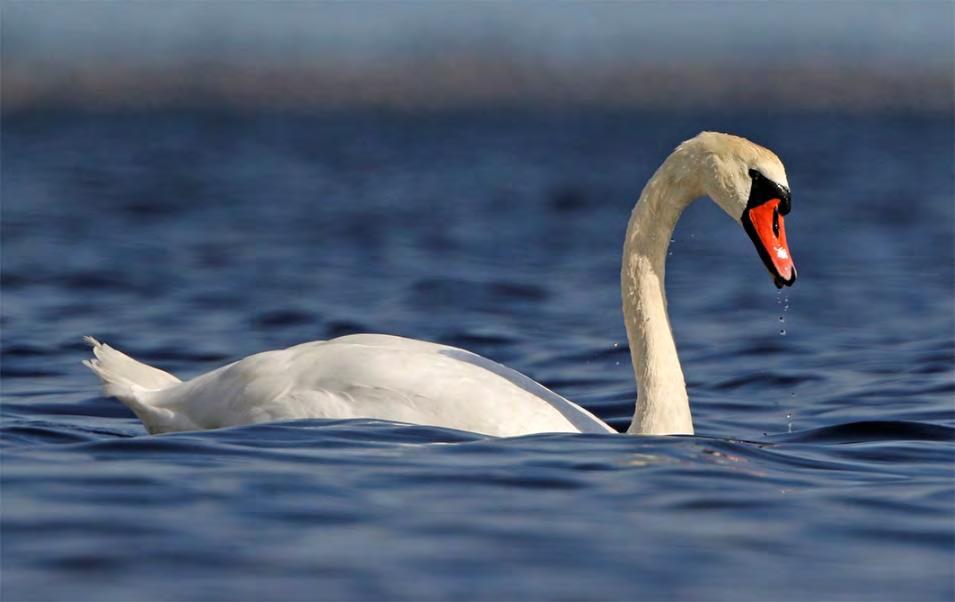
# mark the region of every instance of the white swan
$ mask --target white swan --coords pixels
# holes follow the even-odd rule
[[[83,362],[103,380],[105,394],[118,398],[138,416],[150,433],[207,429],[272,421],[311,418],[372,418],[453,428],[497,436],[511,436],[543,432],[577,432],[608,433],[615,431],[591,413],[514,370],[467,351],[433,343],[385,335],[359,334],[256,354],[184,382],[167,373],[141,363],[89,337],[96,358]],[[740,137],[706,131],[678,146],[647,183],[631,215],[625,241],[621,275],[623,310],[639,395],[628,434],[693,434],[693,426],[684,379],[668,320],[664,286],[665,261],[674,226],[685,207],[696,198],[707,195],[746,230],[778,287],[793,284],[796,274],[786,241],[783,218],[791,206],[784,166],[772,152]]]

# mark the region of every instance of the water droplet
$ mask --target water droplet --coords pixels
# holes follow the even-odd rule
[[[782,315],[778,318],[780,322],[785,322],[785,319]]]
[[[676,242],[675,238],[671,238],[670,243],[674,243]]]
[[[612,344],[613,349],[614,348],[618,348],[619,347],[619,343],[616,343],[616,342]]]
[[[780,336],[786,336],[787,333],[785,329],[781,329],[779,332]]]

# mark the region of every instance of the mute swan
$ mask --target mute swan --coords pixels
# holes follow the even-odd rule
[[[119,399],[137,415],[151,434],[305,418],[372,418],[452,428],[497,436],[511,436],[544,432],[612,433],[616,431],[588,411],[512,369],[472,353],[444,345],[386,335],[358,334],[256,354],[184,382],[172,375],[139,362],[88,336],[96,358],[83,362],[103,381],[105,394]],[[786,240],[783,217],[790,209],[790,195],[784,168],[774,153],[745,139],[721,133],[704,132],[680,144],[650,178],[631,214],[624,247],[621,275],[623,310],[638,390],[630,434],[693,434],[693,426],[683,374],[669,325],[664,288],[665,259],[673,230],[683,210],[696,198],[707,195],[746,230],[778,288],[795,282],[796,273]]]

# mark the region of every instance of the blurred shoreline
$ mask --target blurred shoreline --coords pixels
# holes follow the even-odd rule
[[[601,63],[576,66],[565,62],[521,61],[510,58],[467,55],[444,55],[432,58],[404,57],[355,63],[313,61],[288,65],[236,63],[208,60],[163,65],[136,63],[65,65],[5,61],[0,91],[3,113],[39,110],[142,110],[188,108],[255,110],[395,109],[402,110],[446,110],[484,108],[714,110],[881,112],[939,113],[953,111],[955,78],[949,70],[936,67],[855,67],[844,64],[754,65],[737,62],[666,64]]]

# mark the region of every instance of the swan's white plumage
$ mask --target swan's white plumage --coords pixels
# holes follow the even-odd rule
[[[151,433],[204,429],[300,418],[372,418],[453,428],[501,437],[544,432],[615,432],[610,427],[582,408],[513,370],[467,351],[433,343],[384,335],[361,334],[298,345],[287,349],[260,353],[184,382],[167,373],[147,366],[89,337],[96,358],[85,362],[103,381],[106,394],[116,397],[133,410]],[[789,187],[782,164],[773,152],[739,137],[705,131],[678,146],[647,183],[633,211],[625,240],[621,274],[623,310],[638,393],[630,434],[692,434],[694,430],[684,378],[667,316],[664,277],[668,245],[674,228],[686,205],[706,194],[738,223],[746,209],[752,183],[748,171],[754,168],[783,187]]]
[[[541,432],[615,432],[592,414],[514,370],[467,351],[443,345],[387,335],[363,334],[297,345],[286,349],[260,353],[184,382],[138,362],[91,339],[97,359],[87,364],[103,379],[108,394],[116,396],[133,409],[151,433],[204,429],[303,418],[373,418],[459,429],[497,436],[512,436]]]

